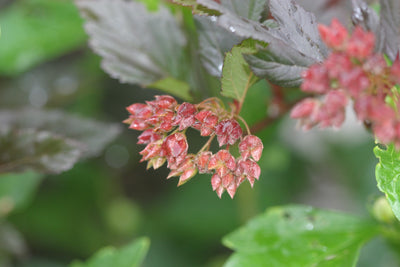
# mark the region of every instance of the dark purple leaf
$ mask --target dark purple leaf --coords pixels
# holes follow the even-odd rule
[[[215,23],[217,19],[217,16],[206,17],[196,16],[195,20],[199,36],[199,43],[201,60],[203,65],[210,74],[217,77],[220,77],[222,72],[222,67],[225,54],[231,50],[233,46],[239,44],[243,39],[226,29],[221,27]],[[261,14],[265,11],[266,5],[266,0],[253,0],[249,1],[237,0],[227,0],[221,1],[221,5],[225,7],[233,13],[240,17],[241,17],[255,21],[259,21],[261,18]]]
[[[243,39],[237,36],[223,28],[217,25],[208,17],[196,17],[195,20],[197,31],[198,29],[199,37],[200,58],[203,65],[209,74],[220,78],[222,71],[224,58],[225,54],[231,50],[233,46],[241,42]]]
[[[306,11],[293,1],[287,0],[271,0],[269,6],[271,14],[275,21],[263,24],[239,16],[235,14],[227,8],[211,0],[197,0],[198,3],[212,9],[219,11],[221,15],[217,17],[217,24],[242,38],[251,38],[269,44],[265,51],[260,54],[255,54],[246,58],[255,74],[271,79],[278,84],[296,86],[300,84],[301,80],[301,71],[312,64],[323,61],[327,53],[327,49],[320,39],[316,21],[314,15]],[[252,66],[253,62],[256,66]]]
[[[399,52],[400,46],[400,0],[381,0],[380,3],[381,7],[380,16],[380,33],[378,41],[378,48],[380,52],[384,53],[392,60],[394,60]]]
[[[353,7],[352,20],[353,24],[362,26],[365,30],[371,31],[375,33],[375,34],[379,34],[379,17],[377,13],[371,8],[369,7],[367,3],[362,0],[352,0]]]
[[[0,130],[0,173],[15,172],[20,172],[28,170],[33,170],[39,173],[58,173],[70,169],[77,161],[80,157],[82,151],[81,144],[46,131],[37,131],[33,129],[17,130],[10,128],[2,127]]]
[[[46,131],[61,137],[75,140],[81,144],[80,148],[82,156],[87,157],[98,155],[106,145],[110,142],[119,134],[121,129],[118,125],[99,122],[90,119],[86,119],[66,114],[60,111],[47,111],[31,109],[23,109],[18,111],[0,110],[0,129],[4,128],[4,127],[16,129],[34,129],[38,131]]]
[[[167,8],[160,6],[157,12],[149,12],[143,4],[134,1],[114,0],[100,0],[96,1],[90,0],[76,0],[77,5],[86,21],[85,28],[90,38],[90,44],[94,51],[102,57],[102,66],[107,73],[123,82],[136,83],[146,86],[164,78],[171,76],[178,79],[182,73],[182,65],[183,49],[186,44],[186,40],[175,19]]]

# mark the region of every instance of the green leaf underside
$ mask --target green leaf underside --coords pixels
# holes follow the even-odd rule
[[[79,262],[73,262],[70,267],[130,267],[139,267],[143,261],[146,255],[150,245],[150,240],[147,238],[141,238],[119,249],[116,249],[112,247],[107,247],[100,250],[85,263]]]
[[[346,267],[355,266],[361,246],[379,231],[374,223],[348,215],[335,212],[316,209],[304,206],[297,205],[273,208],[252,220],[246,225],[230,234],[223,239],[224,244],[235,251],[224,266],[233,267],[283,266],[287,267],[310,266],[341,266]]]
[[[249,40],[239,46],[235,46],[230,52],[226,54],[223,67],[222,74],[221,85],[222,83],[222,95],[233,98],[237,100],[241,103],[243,103],[247,90],[259,79],[252,73],[249,66],[242,56],[242,53],[255,51],[251,48],[254,47],[253,41]]]
[[[0,24],[2,28],[2,35],[0,49],[0,73],[8,75],[18,74],[42,62],[64,54],[83,45],[87,38],[82,27],[82,21],[77,10],[72,1],[34,0],[27,1],[15,1],[12,5],[0,11]]]
[[[38,131],[31,129],[20,130],[6,129],[5,127],[0,129],[0,173],[9,172],[20,172],[28,170],[33,170],[40,173],[58,173],[70,169],[77,161],[81,154],[80,144],[71,140],[55,135],[49,132],[42,131]]]
[[[400,220],[400,152],[396,152],[394,145],[389,145],[385,150],[377,146],[373,149],[376,156],[379,160],[379,163],[377,164],[375,172],[378,185],[378,188],[385,194],[388,201],[391,206],[394,213],[396,217]]]
[[[86,0],[77,0],[76,2],[86,22],[85,29],[90,38],[89,43],[93,50],[102,57],[102,67],[111,77],[119,79],[122,83],[131,83],[147,86],[165,78],[183,79],[187,70],[183,61],[186,40],[174,17],[167,8],[160,6],[156,12],[149,12],[143,4],[133,1],[113,0],[115,1],[103,0],[96,1]],[[181,88],[176,89],[170,88],[167,93],[173,93],[180,97],[189,95],[189,87],[184,87],[184,93]]]
[[[396,57],[400,50],[400,1],[396,0],[380,0],[380,27],[378,37],[379,40],[377,42],[379,51],[385,54],[393,61]]]
[[[99,155],[105,146],[110,142],[120,133],[121,129],[120,125],[104,123],[67,114],[63,112],[55,110],[50,110],[22,109],[18,111],[0,110],[0,124],[2,127],[6,127],[18,129],[35,129],[39,131],[47,131],[64,138],[72,139],[79,142],[79,146],[78,147],[83,157],[89,157]]]
[[[43,177],[43,176],[37,173],[33,172],[27,172],[17,174],[19,173],[6,174],[0,175],[0,218],[2,213],[6,213],[17,210],[24,207],[29,202]],[[10,210],[3,210],[8,209]]]

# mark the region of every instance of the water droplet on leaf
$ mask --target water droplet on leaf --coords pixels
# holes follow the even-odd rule
[[[314,225],[311,223],[307,223],[305,227],[306,229],[311,231],[312,230],[314,229]]]

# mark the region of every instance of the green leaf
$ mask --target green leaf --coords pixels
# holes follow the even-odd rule
[[[112,1],[106,0],[95,1],[87,0],[77,0],[77,4],[86,21],[85,28],[90,38],[90,44],[94,51],[102,57],[102,68],[114,78],[118,79],[122,82],[138,84],[147,86],[163,79],[171,77],[178,80],[186,78],[187,69],[184,59],[184,48],[186,44],[186,39],[170,11],[164,7],[160,6],[157,12],[149,12],[143,4],[133,1],[116,0]],[[189,95],[189,89],[185,88],[184,92],[170,88],[168,92],[173,92],[180,96]]]
[[[79,148],[83,157],[89,157],[99,155],[103,148],[110,142],[120,133],[121,129],[118,125],[99,122],[89,119],[81,118],[77,116],[69,115],[63,112],[55,110],[50,110],[22,109],[17,111],[5,110],[0,110],[0,124],[3,128],[6,126],[19,129],[34,129],[48,131],[66,138],[78,141],[80,144]]]
[[[191,99],[191,95],[189,94],[190,86],[185,82],[175,79],[171,77],[167,77],[167,78],[157,81],[154,83],[149,85],[148,87],[158,89],[165,92],[173,94],[178,97],[182,99]]]
[[[5,127],[0,129],[0,173],[9,172],[19,172],[29,170],[33,170],[40,173],[58,173],[70,169],[77,161],[81,154],[80,144],[76,142],[53,134],[49,132],[42,131],[38,131],[31,129],[22,130],[6,129]]]
[[[143,261],[146,255],[150,245],[150,240],[147,238],[141,238],[137,240],[118,250],[112,247],[108,247],[104,248],[99,251],[91,258],[85,263],[77,262],[73,262],[70,267],[120,267],[139,267]]]
[[[152,11],[156,11],[158,9],[160,2],[160,0],[138,0],[141,2],[145,4],[148,9],[148,10]]]
[[[37,188],[43,176],[37,173],[33,172],[25,172],[27,173],[15,174],[17,173],[10,174],[6,174],[0,175],[0,217],[6,215],[10,212],[20,209],[24,207],[28,204]]]
[[[272,208],[263,214],[250,221],[247,225],[226,236],[223,240],[224,244],[235,251],[225,264],[226,267],[253,267],[264,266],[277,267],[317,266],[332,267],[341,266],[346,267],[355,266],[361,246],[369,239],[378,233],[378,226],[374,223],[336,212],[316,209],[310,207],[298,205]]]
[[[255,41],[249,40],[244,42],[239,46],[235,46],[230,52],[226,54],[223,66],[221,84],[222,82],[222,95],[233,98],[237,100],[242,104],[248,90],[258,79],[253,73],[247,63],[243,58],[242,53],[253,52],[254,42]]]
[[[62,55],[69,51],[73,50],[84,44],[86,36],[82,28],[82,21],[76,8],[71,1],[35,0],[28,0],[26,1],[17,1],[0,11],[0,23],[2,32],[0,50],[0,73],[8,75],[17,74],[26,70],[42,62]]]
[[[385,150],[377,146],[374,149],[375,156],[379,159],[379,163],[377,164],[375,172],[378,185],[378,188],[385,194],[388,201],[396,217],[400,220],[400,156],[400,152],[396,151],[394,145],[389,145]]]

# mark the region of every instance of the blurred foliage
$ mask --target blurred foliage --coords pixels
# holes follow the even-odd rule
[[[39,184],[43,177],[43,176],[34,172],[25,172],[27,173],[15,174],[4,174],[0,176],[0,218],[5,216],[12,212],[16,211],[23,208],[29,204],[33,197]]]
[[[46,0],[29,0],[27,1],[16,1],[0,11],[0,24],[2,28],[2,36],[0,50],[0,73],[8,75],[12,75],[20,73],[42,62],[62,55],[83,45],[86,39],[82,26],[82,21],[75,7],[71,1],[62,0],[58,1]]]
[[[136,250],[141,258],[149,245],[147,239],[131,241],[146,235],[152,242],[142,267],[221,266],[233,252],[221,245],[221,238],[236,229],[268,207],[295,202],[326,208],[342,209],[360,215],[366,215],[365,200],[377,193],[373,171],[376,161],[372,152],[371,138],[362,138],[357,131],[348,133],[348,138],[355,137],[356,141],[342,142],[335,137],[312,133],[315,138],[307,149],[299,149],[292,142],[305,143],[303,136],[290,125],[291,135],[287,135],[286,118],[257,133],[264,142],[265,150],[261,160],[262,174],[252,190],[247,184],[240,187],[233,201],[226,195],[220,200],[212,190],[208,176],[200,175],[178,189],[174,180],[165,180],[167,173],[165,168],[146,171],[145,164],[139,163],[139,151],[143,148],[136,145],[137,133],[124,128],[115,140],[117,130],[90,153],[91,158],[84,157],[70,170],[59,174],[41,175],[31,172],[0,175],[0,266],[35,267],[66,267],[76,259],[86,263],[75,263],[71,266],[99,266],[93,264],[119,256],[120,251]],[[53,132],[64,138],[72,138],[85,143],[93,137],[105,138],[115,125],[104,122],[119,123],[128,116],[125,107],[133,103],[152,99],[158,91],[120,83],[101,71],[99,58],[84,44],[86,39],[77,10],[72,1],[30,0],[26,1],[9,1],[0,11],[2,33],[0,50],[0,103],[2,110],[13,110],[12,123]],[[263,119],[268,112],[273,112],[273,106],[270,102],[271,90],[266,81],[259,81],[249,89],[241,114],[251,126]],[[360,267],[399,266],[391,245],[382,240],[375,240],[361,250]],[[200,81],[202,91],[194,97],[208,96],[221,90],[218,80],[206,75],[199,61],[190,61],[199,76],[185,82],[184,86]],[[184,30],[195,35],[189,9],[174,8],[172,13],[187,22]],[[164,80],[155,87],[168,87],[179,80]],[[97,251],[106,246],[121,247],[122,250],[107,249],[90,258]],[[143,0],[154,11],[159,1]],[[189,136],[193,143],[201,145],[203,137]],[[39,127],[34,125],[32,117],[41,122]],[[371,257],[378,252],[386,257]],[[287,89],[289,97],[297,94]],[[80,126],[73,126],[70,118]]]
[[[121,267],[139,267],[143,260],[146,254],[149,247],[150,243],[149,239],[143,238],[136,241],[117,251],[113,248],[104,248],[98,252],[89,260],[85,263],[74,262],[69,266],[74,267],[106,267],[110,266]]]

